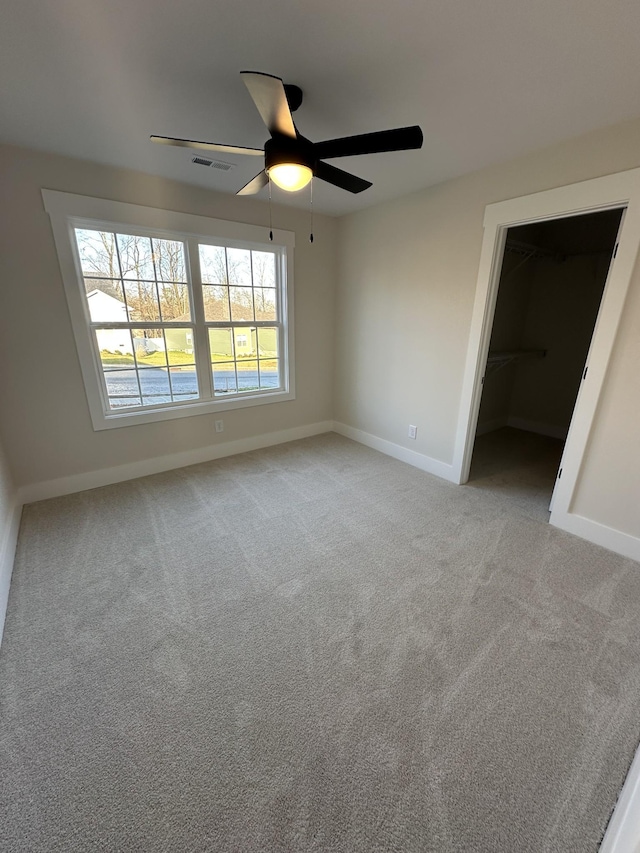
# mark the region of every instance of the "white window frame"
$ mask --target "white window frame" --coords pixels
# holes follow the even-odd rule
[[[273,242],[267,240],[267,228],[218,219],[42,189],[44,206],[50,218],[94,431],[269,404],[295,399],[293,279],[295,236],[292,232],[273,229]],[[109,410],[103,389],[102,369],[93,339],[74,233],[75,228],[102,229],[183,241],[187,245],[192,291],[192,309],[196,327],[194,338],[199,388],[204,399],[178,402],[146,409],[124,410]],[[202,302],[199,260],[197,246],[198,242],[276,253],[279,309],[282,323],[279,350],[283,387],[272,391],[244,392],[231,398],[214,397]]]

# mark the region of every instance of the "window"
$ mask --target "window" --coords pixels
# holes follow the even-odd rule
[[[199,244],[199,262],[202,285],[205,323],[207,327],[210,357],[213,367],[214,395],[252,392],[280,388],[281,361],[279,354],[279,338],[276,264],[274,252]]]
[[[161,406],[200,398],[193,341],[193,313],[186,267],[186,247],[183,242],[150,236],[76,227],[73,231],[78,260],[85,291],[93,342],[101,370],[100,376],[107,415],[112,412]]]
[[[291,299],[293,234],[274,231],[274,243],[265,242],[265,229],[217,220],[43,190],[43,195],[52,223],[94,428],[100,429],[293,399]]]

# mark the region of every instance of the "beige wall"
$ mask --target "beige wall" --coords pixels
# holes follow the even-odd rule
[[[295,267],[295,342],[297,397],[294,401],[97,432],[92,428],[48,216],[43,209],[41,187],[264,226],[267,235],[268,207],[264,202],[221,194],[139,173],[11,147],[0,147],[0,176],[5,204],[0,239],[0,279],[3,285],[0,319],[0,434],[7,450],[14,478],[21,485],[58,478],[239,439],[323,421],[332,417],[333,343],[336,219],[314,216],[314,245],[308,243],[308,217],[289,207],[273,206],[273,226],[296,232]],[[222,415],[225,433],[215,434],[213,421]]]
[[[569,257],[561,264],[548,259],[540,259],[534,263],[531,293],[521,339],[523,349],[546,349],[546,358],[523,360],[516,365],[516,375],[509,407],[509,415],[534,424],[555,428],[566,436],[571,419],[599,308],[611,257],[610,252]]]
[[[605,387],[587,450],[587,455],[572,511],[637,537],[640,532],[640,269],[637,264],[632,289],[628,297],[619,330]]]
[[[339,421],[449,464],[452,460],[483,231],[483,214],[487,204],[640,166],[640,121],[633,121],[576,139],[543,151],[457,179],[388,204],[367,209],[342,219],[340,233],[340,265],[337,314],[335,417]],[[606,383],[606,390],[597,413],[587,463],[574,500],[575,512],[640,538],[639,494],[640,458],[638,431],[640,393],[640,279],[637,268]],[[397,344],[380,351],[375,342],[392,336]],[[407,439],[408,423],[418,425],[417,441]]]
[[[499,290],[489,350],[545,350],[545,358],[523,358],[486,374],[478,420],[478,430],[504,425],[512,418],[531,430],[566,437],[592,336],[611,257],[611,252],[569,256],[559,263],[552,259],[542,258],[522,263],[522,258],[506,255]]]

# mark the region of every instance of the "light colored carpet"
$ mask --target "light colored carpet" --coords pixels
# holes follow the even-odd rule
[[[549,505],[564,446],[564,441],[512,428],[506,427],[476,438],[468,487],[508,501],[509,509],[547,523],[549,519]]]
[[[526,853],[596,851],[640,735],[640,565],[553,529],[533,512],[531,494],[523,512],[505,484],[492,489],[490,473],[466,487],[454,486],[336,435],[332,434],[28,506],[25,510],[0,662],[0,850],[5,851],[230,851],[459,852]]]

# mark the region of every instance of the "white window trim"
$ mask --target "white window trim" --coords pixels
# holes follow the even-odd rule
[[[250,407],[295,399],[295,391],[293,278],[295,237],[293,232],[273,229],[273,242],[266,241],[267,228],[218,219],[43,189],[44,208],[50,217],[90,412],[94,430],[101,430]],[[201,239],[205,242],[223,241],[225,245],[262,250],[284,249],[286,285],[282,290],[282,315],[283,325],[282,356],[284,389],[229,399],[198,400],[150,410],[105,412],[100,380],[100,369],[87,318],[87,310],[74,250],[74,228],[80,225],[115,230],[126,228],[152,231],[159,237],[188,240]],[[197,356],[208,358],[201,352]]]

